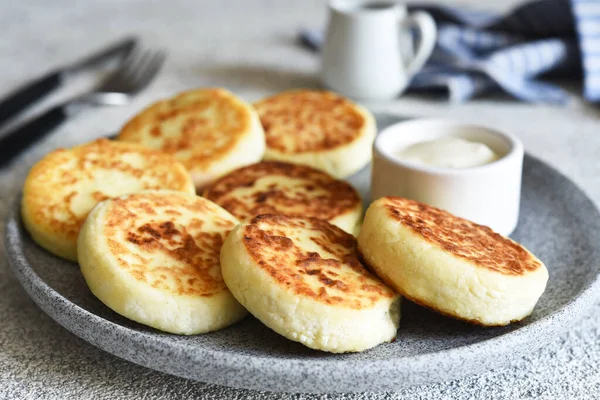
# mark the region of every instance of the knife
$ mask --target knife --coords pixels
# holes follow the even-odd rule
[[[137,43],[137,38],[132,36],[123,39],[75,63],[57,69],[29,83],[12,93],[5,99],[0,102],[0,124],[2,124],[39,100],[46,96],[61,85],[71,76],[88,69],[100,66],[115,58],[127,56]]]

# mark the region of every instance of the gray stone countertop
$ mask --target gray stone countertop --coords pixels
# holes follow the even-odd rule
[[[136,33],[148,44],[168,49],[169,58],[159,78],[129,106],[115,108],[102,108],[86,112],[71,120],[20,158],[12,167],[0,170],[0,230],[2,236],[9,202],[18,191],[30,166],[44,154],[53,148],[81,143],[117,130],[124,121],[149,102],[185,89],[203,86],[225,86],[249,101],[288,88],[317,86],[318,61],[315,56],[297,47],[293,41],[299,27],[321,27],[326,17],[324,1],[201,1],[121,0],[94,1],[40,0],[18,1],[0,0],[0,26],[4,27],[0,45],[0,97],[28,80],[126,34]],[[71,334],[46,316],[27,296],[9,269],[0,243],[0,399],[161,399],[165,398],[248,399],[393,399],[408,398],[431,399],[450,398],[547,399],[596,398],[600,395],[600,306],[596,307],[591,315],[550,341],[538,352],[507,368],[455,381],[385,393],[322,395],[277,394],[233,389],[185,380],[140,367],[103,352]],[[488,97],[459,106],[436,99],[406,96],[392,102],[366,103],[369,108],[405,116],[428,116],[462,118],[512,132],[523,140],[527,151],[556,167],[583,188],[596,204],[600,204],[600,108],[578,101],[565,108],[520,103],[500,96]],[[32,109],[34,113],[89,86],[91,80],[82,78]],[[505,10],[516,1],[490,0],[487,6]],[[477,3],[472,0],[459,3]]]

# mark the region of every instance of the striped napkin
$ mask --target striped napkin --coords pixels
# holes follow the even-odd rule
[[[502,90],[520,100],[531,102],[565,104],[571,99],[570,95],[557,85],[544,81],[544,77],[564,78],[582,80],[584,97],[590,102],[600,102],[600,0],[537,0],[523,4],[506,15],[501,15],[455,7],[414,4],[408,7],[410,11],[421,10],[429,12],[438,24],[438,37],[436,47],[430,59],[422,70],[412,80],[408,90],[446,91],[452,101],[463,102],[488,92]],[[301,43],[314,50],[319,50],[323,41],[323,31],[305,30],[300,33]]]

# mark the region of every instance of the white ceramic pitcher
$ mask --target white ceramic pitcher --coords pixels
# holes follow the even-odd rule
[[[398,96],[407,86],[412,76],[422,68],[434,48],[437,34],[434,19],[425,12],[408,13],[406,6],[389,1],[332,0],[330,4],[330,17],[322,57],[322,66],[321,77],[324,85],[347,96],[360,99],[383,99]],[[414,55],[412,51],[411,27],[417,27],[419,39]]]

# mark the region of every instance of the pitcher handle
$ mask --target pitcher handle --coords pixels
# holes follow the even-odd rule
[[[437,35],[437,30],[435,22],[431,15],[422,11],[418,11],[408,15],[406,29],[415,26],[419,32],[419,39],[416,53],[406,66],[406,72],[409,78],[415,75],[423,66],[431,54],[435,46]]]

